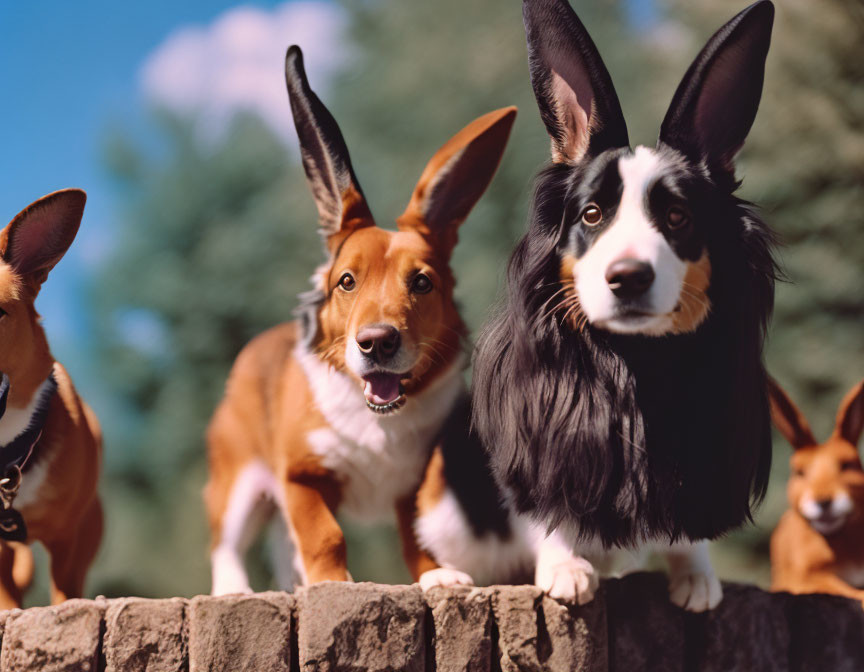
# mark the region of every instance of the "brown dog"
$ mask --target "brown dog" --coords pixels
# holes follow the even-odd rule
[[[783,516],[771,539],[772,590],[796,593],[831,593],[864,600],[864,473],[857,448],[864,424],[864,381],[855,386],[842,401],[833,433],[825,443],[817,443],[806,419],[775,381],[770,384],[772,415],[775,425],[795,449],[791,459],[791,473],[787,489],[790,508]]]
[[[500,109],[476,120],[446,143],[429,162],[394,232],[377,227],[352,168],[345,142],[334,119],[308,85],[299,48],[291,47],[286,60],[286,78],[305,169],[316,201],[328,259],[313,275],[314,290],[301,298],[300,320],[277,326],[257,337],[239,354],[228,380],[225,396],[208,430],[210,477],[205,493],[212,534],[213,594],[250,591],[242,558],[264,518],[278,505],[292,541],[293,566],[281,562],[283,588],[299,581],[348,580],[345,539],[335,516],[342,510],[367,519],[397,512],[406,560],[414,577],[437,566],[418,546],[414,535],[415,497],[434,442],[457,401],[465,394],[463,379],[465,329],[452,296],[455,282],[449,263],[459,227],[490,182],[500,160],[515,116],[515,108]]]
[[[100,465],[101,438],[97,419],[78,395],[65,369],[52,357],[34,302],[50,270],[59,262],[75,238],[83,213],[86,196],[83,191],[71,189],[51,193],[22,210],[0,234],[0,369],[5,375],[5,412],[0,402],[0,501],[0,609],[20,606],[23,591],[32,579],[32,557],[26,544],[41,540],[51,557],[52,604],[81,595],[86,574],[98,547],[102,532],[102,510],[96,491]]]

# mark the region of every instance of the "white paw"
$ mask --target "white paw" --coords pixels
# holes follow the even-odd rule
[[[564,601],[576,602],[580,605],[586,604],[592,600],[599,586],[599,578],[591,563],[583,558],[573,557],[565,561],[549,565],[538,564],[535,580],[537,586],[541,588],[551,598]]]
[[[424,592],[429,590],[434,587],[446,587],[460,585],[473,586],[474,584],[472,577],[465,573],[457,570],[446,568],[437,568],[425,572],[421,575],[418,582]]]
[[[671,576],[669,586],[670,600],[678,606],[692,612],[702,612],[713,609],[719,605],[723,597],[721,583],[713,573],[708,574],[704,573],[694,573]]]

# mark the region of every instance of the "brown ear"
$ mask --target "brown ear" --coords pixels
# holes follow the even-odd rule
[[[454,136],[436,152],[427,165],[416,186],[406,211],[397,220],[399,230],[414,230],[436,239],[436,243],[449,254],[457,242],[457,230],[490,183],[501,160],[517,111],[514,106],[491,112],[475,120]]]
[[[861,381],[849,391],[842,401],[838,412],[834,434],[857,446],[859,440],[864,429],[864,381]]]
[[[85,191],[77,189],[66,189],[46,195],[25,208],[0,233],[0,256],[19,276],[32,278],[39,286],[45,280],[49,272],[62,258],[75,238],[82,218],[86,199]]]
[[[773,378],[768,377],[768,389],[770,401],[772,419],[776,427],[795,449],[807,446],[817,445],[808,422],[801,412]]]

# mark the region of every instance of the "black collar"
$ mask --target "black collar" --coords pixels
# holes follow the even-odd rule
[[[5,474],[13,466],[23,469],[33,453],[34,449],[42,434],[52,399],[57,390],[57,383],[52,371],[40,390],[35,408],[28,425],[20,434],[7,444],[0,446],[0,475]],[[5,397],[3,386],[4,381],[0,385],[0,396]],[[7,383],[4,390],[8,390]]]

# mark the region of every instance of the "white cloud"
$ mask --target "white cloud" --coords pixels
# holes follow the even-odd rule
[[[256,113],[290,145],[296,142],[284,81],[284,56],[289,44],[299,44],[304,52],[304,59],[311,85],[319,93],[327,88],[330,78],[348,56],[345,40],[345,17],[342,9],[327,0],[301,0],[266,9],[243,6],[229,10],[216,18],[210,25],[182,27],[173,33],[148,57],[141,70],[141,86],[146,97],[155,104],[181,113],[197,115],[206,137],[218,136],[226,129],[235,113],[246,110]]]

